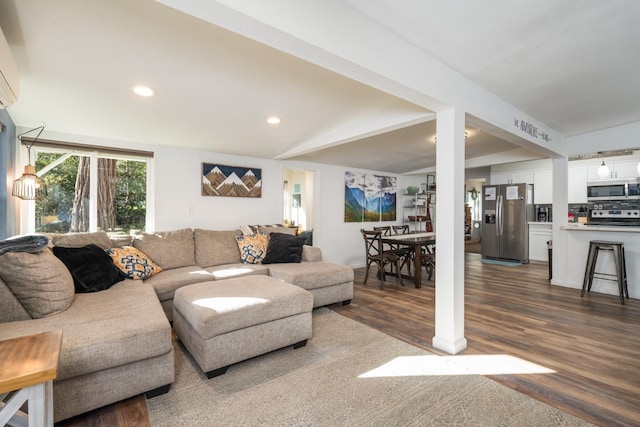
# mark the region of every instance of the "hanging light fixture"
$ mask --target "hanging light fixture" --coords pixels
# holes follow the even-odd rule
[[[609,178],[610,176],[610,171],[607,165],[605,164],[604,159],[604,153],[602,163],[598,168],[597,170],[597,174],[598,178],[603,179]]]
[[[28,154],[28,164],[24,167],[24,172],[21,177],[15,180],[13,184],[12,195],[20,198],[24,200],[34,200],[47,195],[46,182],[37,176],[35,168],[31,163],[31,148],[34,144],[44,129],[44,126],[40,126],[23,133],[17,137],[21,143],[27,146]],[[39,130],[37,135],[30,144],[27,144],[22,141],[22,136],[35,131]]]

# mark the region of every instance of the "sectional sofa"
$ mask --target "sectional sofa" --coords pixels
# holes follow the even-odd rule
[[[243,234],[238,230],[183,229],[156,233],[140,233],[134,237],[110,238],[105,232],[49,235],[50,247],[35,253],[11,252],[0,255],[0,340],[47,331],[61,329],[63,337],[57,377],[53,387],[55,420],[59,421],[143,393],[150,397],[168,390],[174,379],[174,354],[170,321],[173,315],[173,297],[176,289],[193,284],[208,282],[249,275],[268,275],[302,287],[314,296],[314,307],[337,303],[349,304],[353,294],[353,271],[349,267],[323,262],[320,248],[304,245],[298,262],[248,263],[237,238]],[[145,254],[161,271],[142,280],[117,278],[103,290],[78,293],[78,271],[67,267],[53,252],[65,252],[57,248],[73,248],[81,251],[86,248],[106,250],[125,246],[132,247]],[[274,232],[279,235],[291,231],[283,228],[261,229],[266,234]],[[80,269],[97,264],[83,262]]]

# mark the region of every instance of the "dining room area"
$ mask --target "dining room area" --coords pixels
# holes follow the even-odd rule
[[[378,282],[380,289],[383,289],[383,283],[389,278],[395,278],[401,286],[410,285],[416,288],[422,288],[424,274],[431,286],[435,286],[436,241],[435,231],[410,231],[409,225],[380,226],[374,226],[371,230],[361,229],[365,249],[366,265],[364,283],[368,282],[370,270],[375,271],[375,278]]]

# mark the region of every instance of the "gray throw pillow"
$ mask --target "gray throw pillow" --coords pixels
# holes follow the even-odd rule
[[[0,276],[10,290],[33,318],[41,318],[64,311],[70,307],[74,297],[74,281],[67,267],[47,249],[40,252],[34,253],[19,252],[11,253],[6,253],[0,257]]]

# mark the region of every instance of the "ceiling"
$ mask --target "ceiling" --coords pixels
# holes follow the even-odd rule
[[[402,174],[414,172],[435,166],[435,115],[422,107],[150,0],[95,2],[80,0],[0,0],[0,25],[13,52],[21,75],[20,99],[7,110],[17,125],[29,128],[46,124],[46,132],[96,137],[118,141],[175,146],[265,158],[296,159]],[[344,3],[561,134],[569,136],[640,120],[640,4],[637,0],[598,0],[536,1],[498,0],[490,7],[472,0],[445,2],[418,2],[407,0],[341,0]],[[494,136],[479,120],[467,125],[466,159],[484,158],[520,147]],[[156,89],[157,97],[145,99],[131,94],[130,87],[141,82]],[[265,123],[269,115],[283,116],[282,124],[275,126]],[[320,139],[325,149],[298,150]],[[524,159],[541,155],[521,149]]]

